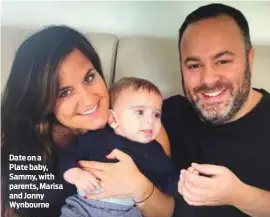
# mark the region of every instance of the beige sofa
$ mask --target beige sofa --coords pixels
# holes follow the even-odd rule
[[[177,46],[177,39],[150,37],[144,37],[132,36],[119,38],[112,34],[97,34],[83,32],[86,36],[93,44],[100,56],[107,84],[109,85],[120,78],[127,76],[134,76],[148,79],[156,84],[160,88],[163,93],[165,98],[177,94],[182,94],[182,87]],[[36,30],[29,30],[4,26],[1,29],[1,88],[1,92],[8,76],[15,52],[21,42]],[[252,81],[253,87],[262,88],[270,91],[270,46],[258,46],[254,45],[256,53]]]

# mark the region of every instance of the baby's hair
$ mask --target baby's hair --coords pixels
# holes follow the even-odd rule
[[[109,90],[110,100],[110,105],[112,109],[117,99],[121,92],[129,89],[132,90],[136,91],[141,90],[146,90],[150,92],[155,93],[161,96],[162,98],[162,94],[156,85],[149,81],[141,78],[131,77],[125,77],[112,84]]]

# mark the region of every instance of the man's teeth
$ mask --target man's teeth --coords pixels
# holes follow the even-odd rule
[[[214,97],[222,93],[222,91],[219,91],[215,92],[209,93],[205,93],[203,94],[210,97]]]
[[[88,115],[92,113],[96,110],[97,106],[96,104],[93,108],[82,113],[80,114],[83,115]]]

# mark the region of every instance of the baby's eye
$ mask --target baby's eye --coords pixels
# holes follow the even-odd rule
[[[137,110],[136,113],[138,115],[143,115],[144,113],[144,111],[142,110]]]
[[[160,119],[161,117],[161,113],[158,112],[157,111],[154,115],[155,118]]]

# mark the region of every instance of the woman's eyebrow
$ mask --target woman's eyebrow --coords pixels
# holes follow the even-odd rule
[[[96,70],[94,69],[96,68],[92,67],[90,68],[89,68],[85,74],[85,76],[86,76],[92,72]]]
[[[94,69],[96,68],[92,67],[90,69],[89,68],[85,74],[84,78],[85,80],[85,77],[94,71],[96,70]],[[65,87],[61,87],[57,90],[60,91],[67,90],[71,88],[71,86],[63,86]]]
[[[58,92],[63,91],[69,90],[71,87],[72,86],[64,86],[66,87],[62,87],[58,89]]]

